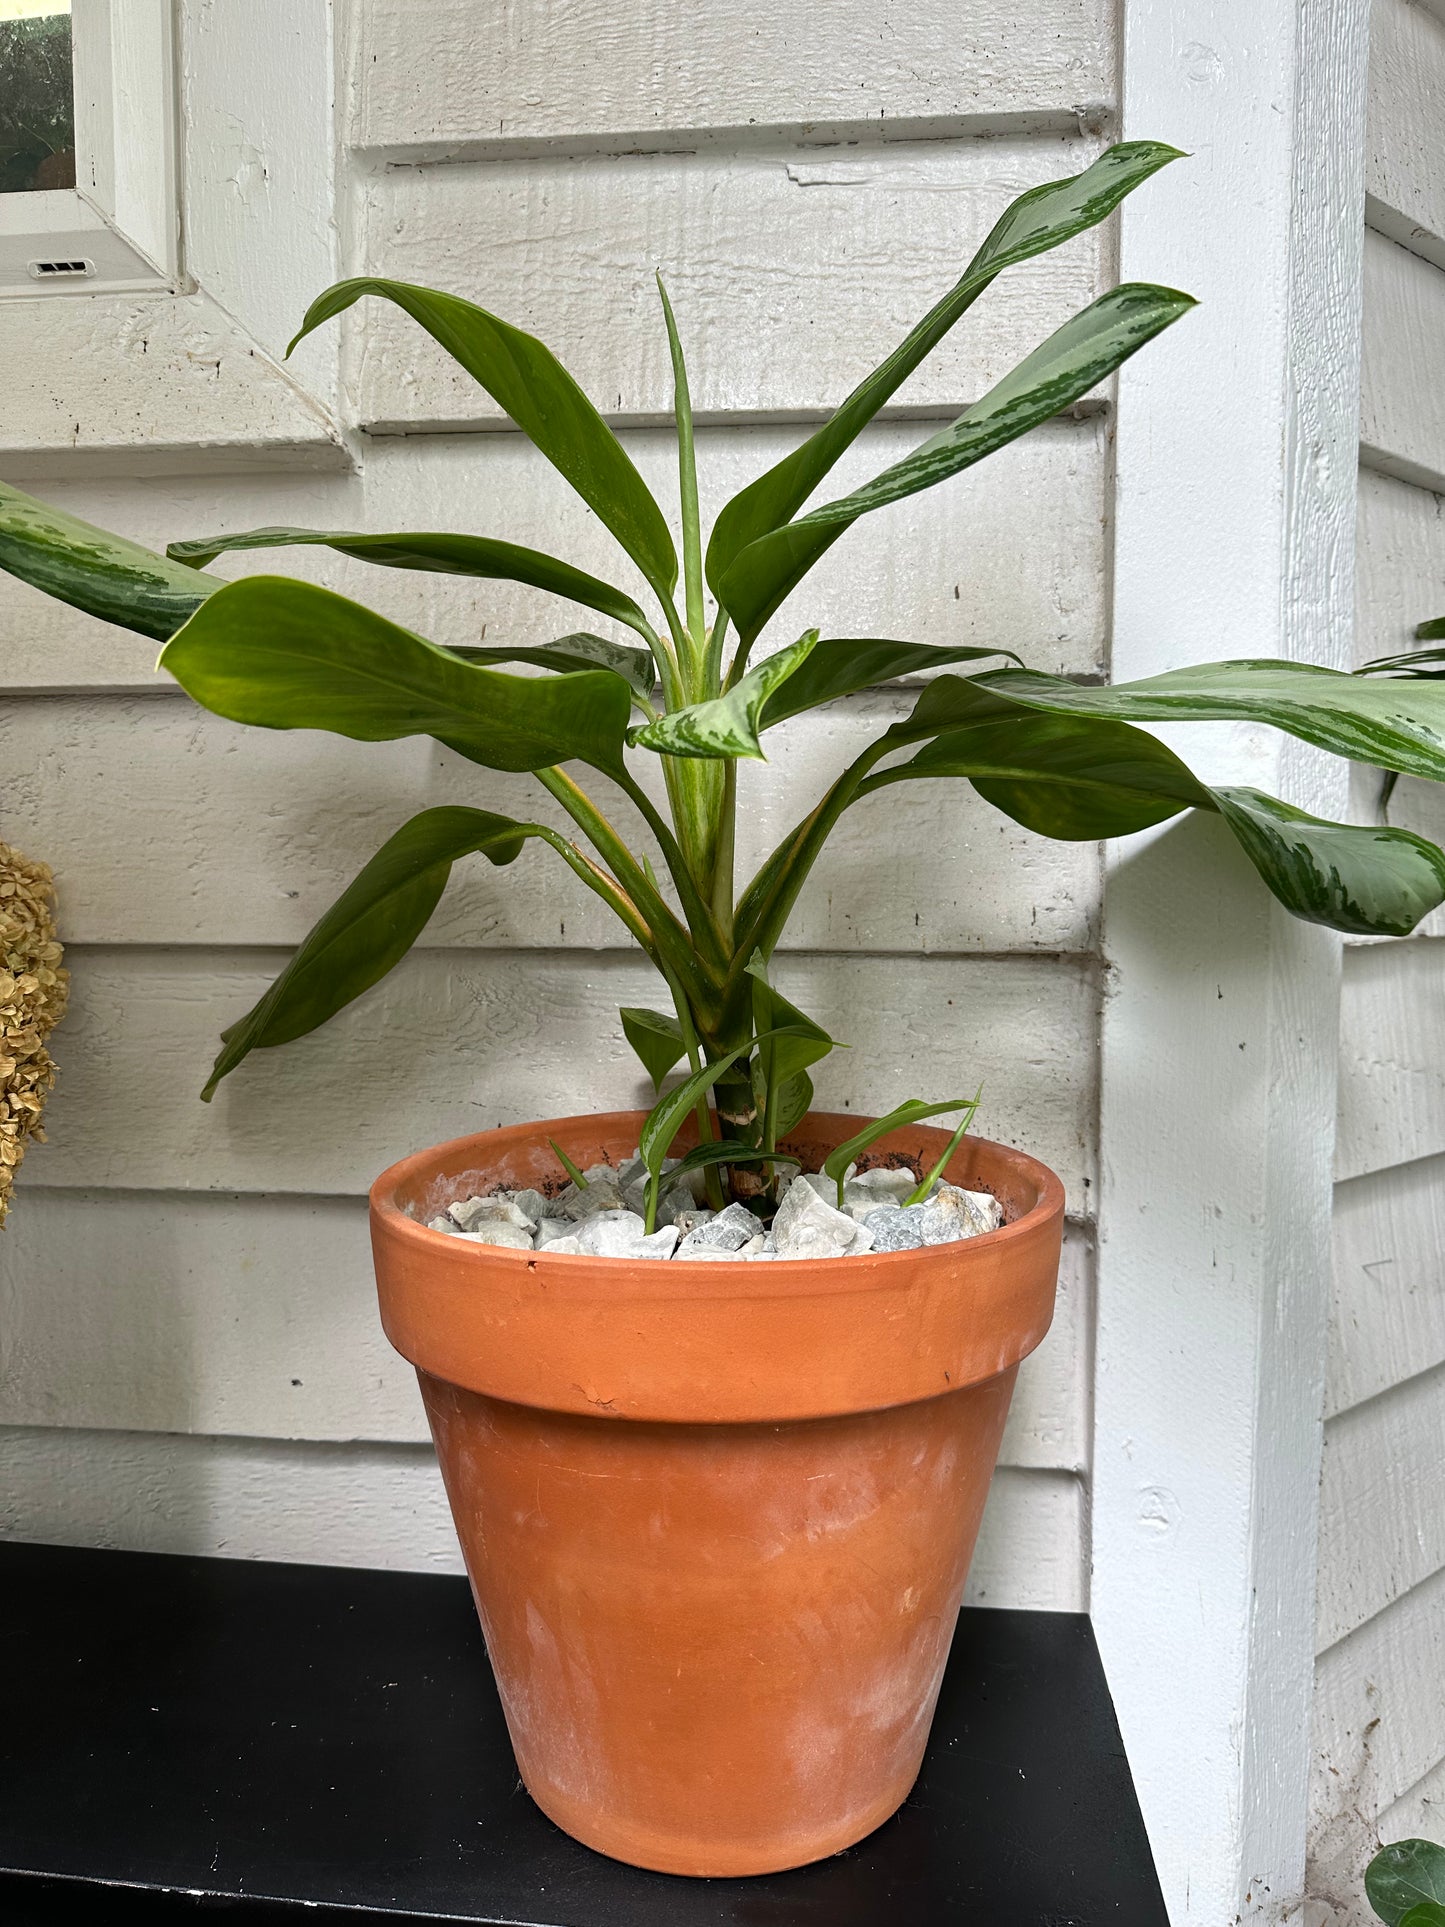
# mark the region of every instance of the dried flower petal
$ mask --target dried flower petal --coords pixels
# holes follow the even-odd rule
[[[68,996],[68,972],[58,967],[63,953],[54,924],[54,886],[51,871],[0,842],[0,992],[0,1226],[7,1216],[15,1172],[30,1140],[45,1141],[39,1122],[45,1099],[56,1077],[54,1063],[45,1047],[45,1039],[64,1013]]]

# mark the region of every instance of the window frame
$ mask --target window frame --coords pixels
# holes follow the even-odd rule
[[[176,130],[175,33],[172,0],[72,0],[77,182],[75,188],[0,195],[0,298],[177,289],[180,278]],[[40,262],[86,261],[92,272],[46,276],[37,272]]]

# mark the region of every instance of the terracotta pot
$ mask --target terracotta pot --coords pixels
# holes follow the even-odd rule
[[[954,1156],[948,1177],[999,1197],[1009,1220],[999,1231],[957,1245],[823,1262],[632,1263],[469,1245],[424,1227],[450,1200],[503,1185],[556,1189],[562,1176],[549,1136],[581,1166],[632,1154],[643,1114],[623,1113],[494,1130],[420,1153],[382,1174],[370,1196],[383,1327],[417,1372],[521,1774],[535,1801],[568,1833],[615,1858],[664,1872],[726,1876],[790,1868],[843,1849],[882,1823],[905,1798],[918,1772],[1019,1361],[1043,1339],[1052,1315],[1064,1207],[1060,1181],[1022,1153],[974,1138]],[[862,1123],[858,1116],[813,1114],[788,1142],[812,1167]],[[926,1167],[946,1146],[945,1132],[918,1126],[895,1134],[872,1161]]]

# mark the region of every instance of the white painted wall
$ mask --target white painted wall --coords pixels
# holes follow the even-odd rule
[[[1409,944],[1350,944],[1345,956],[1334,1221],[1334,1269],[1319,1530],[1310,1885],[1318,1927],[1364,1927],[1374,1918],[1361,1896],[1360,1871],[1381,1842],[1417,1834],[1445,1841],[1445,1222],[1445,949],[1439,912]],[[1374,0],[1366,159],[1367,219],[1358,550],[1357,660],[1408,647],[1415,623],[1445,610],[1445,7],[1414,0]],[[1424,784],[1402,784],[1389,805],[1389,819],[1438,838],[1445,827],[1439,801]],[[1377,806],[1379,782],[1362,771],[1356,801],[1363,816]]]

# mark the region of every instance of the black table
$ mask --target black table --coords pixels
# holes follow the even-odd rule
[[[971,1609],[961,1615],[929,1753],[918,1786],[899,1814],[861,1845],[805,1870],[747,1880],[692,1881],[629,1869],[574,1843],[543,1816],[520,1787],[466,1583],[457,1578],[0,1544],[0,1917],[11,1927],[50,1922],[159,1923],[220,1909],[239,1927],[446,1919],[543,1927],[1117,1927],[1168,1927],[1091,1627],[1083,1615]]]

